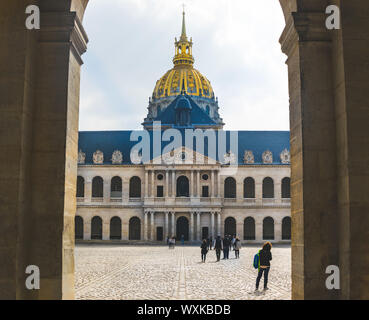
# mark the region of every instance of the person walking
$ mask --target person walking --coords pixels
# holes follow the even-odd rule
[[[213,243],[213,239],[214,238],[210,237],[209,242],[209,249],[212,250]]]
[[[238,237],[235,240],[234,244],[235,258],[238,259],[239,259],[239,252],[241,248],[242,247],[241,242]]]
[[[232,238],[232,245],[231,245],[233,250],[235,250],[235,246],[236,236],[235,234]]]
[[[263,246],[262,250],[259,251],[259,262],[258,275],[256,281],[256,291],[258,290],[260,281],[264,273],[264,291],[268,290],[267,283],[268,285],[268,277],[270,269],[270,262],[272,259],[272,255],[271,251],[272,245],[270,242],[266,242]]]
[[[229,252],[230,244],[231,244],[230,240],[228,236],[225,236],[223,240],[223,259],[229,259]]]
[[[222,248],[222,241],[220,236],[217,236],[216,240],[215,238],[214,248],[216,252],[217,261],[219,262],[220,261],[220,257]]]
[[[203,263],[205,263],[206,259],[206,256],[208,252],[208,244],[206,239],[203,239],[203,241],[201,245],[201,258]]]

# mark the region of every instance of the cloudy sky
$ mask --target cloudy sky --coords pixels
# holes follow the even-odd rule
[[[226,124],[225,130],[289,130],[288,91],[287,68],[285,64],[286,57],[281,51],[278,41],[284,26],[284,21],[279,2],[274,0],[95,0],[90,2],[86,12],[84,24],[90,40],[87,53],[83,56],[85,64],[82,69],[81,89],[80,130],[117,130],[142,129],[141,124],[147,113],[148,99],[152,94],[156,81],[168,70],[172,68],[172,59],[174,55],[174,38],[181,35],[182,3],[186,4],[187,35],[193,38],[194,46],[195,67],[203,73],[211,82],[216,95],[219,99],[221,116]]]

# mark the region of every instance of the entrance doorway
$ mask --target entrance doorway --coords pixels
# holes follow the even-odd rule
[[[232,217],[228,217],[227,219],[226,217],[224,228],[224,236],[226,235],[230,235],[232,236],[236,234],[236,220]]]
[[[207,239],[209,236],[209,228],[207,227],[203,227],[202,230],[202,239]]]
[[[183,217],[178,218],[177,220],[176,229],[177,231],[176,236],[178,241],[181,240],[181,236],[183,235],[184,236],[184,240],[187,241],[189,240],[189,222],[187,218],[182,216]]]
[[[137,217],[132,217],[129,222],[129,240],[140,240],[141,238],[141,223],[139,218]]]
[[[163,227],[157,227],[157,241],[163,241]]]

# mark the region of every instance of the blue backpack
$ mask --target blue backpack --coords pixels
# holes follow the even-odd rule
[[[257,269],[260,267],[260,256],[259,258],[260,250],[256,255],[255,253],[253,264],[254,268]]]

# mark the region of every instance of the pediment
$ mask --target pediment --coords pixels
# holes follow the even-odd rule
[[[214,158],[206,156],[201,153],[195,151],[191,149],[184,147],[180,147],[169,152],[165,153],[149,162],[150,164],[173,165],[173,164],[178,165],[190,165],[194,164],[198,165],[205,164],[217,164],[218,162]]]

